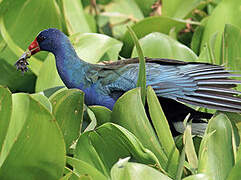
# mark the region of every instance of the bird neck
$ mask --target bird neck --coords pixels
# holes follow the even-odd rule
[[[83,90],[85,88],[86,84],[85,72],[89,69],[91,65],[88,63],[80,59],[74,49],[67,37],[63,37],[63,38],[60,42],[59,46],[52,52],[55,56],[57,69],[60,76],[65,85],[69,88],[78,88]]]

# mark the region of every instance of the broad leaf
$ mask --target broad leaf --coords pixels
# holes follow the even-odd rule
[[[202,43],[201,47],[202,47],[206,44],[204,43],[209,43],[210,40],[215,33],[218,33],[217,38],[215,42],[215,59],[216,57],[218,63],[220,64],[221,47],[222,33],[223,33],[225,24],[231,24],[235,25],[240,28],[241,28],[241,10],[240,12],[241,1],[239,0],[222,0],[214,10],[208,20],[203,34]]]
[[[3,144],[7,133],[11,117],[12,109],[12,95],[10,91],[6,88],[3,88],[1,85],[0,87],[0,151],[2,151]]]
[[[176,147],[174,140],[172,136],[168,122],[162,110],[161,106],[157,97],[153,89],[149,86],[147,90],[147,99],[149,110],[150,116],[152,120],[153,125],[157,134],[159,141],[164,151],[168,158],[168,166],[171,167],[176,168],[177,171],[177,169],[179,158],[179,153]]]
[[[90,179],[107,180],[107,177],[105,176],[99,171],[94,167],[85,162],[75,158],[67,157],[67,163],[71,165],[74,169],[74,173],[78,175],[80,177],[82,175],[89,176],[92,178]]]
[[[228,119],[226,115],[222,114],[219,114],[210,120],[206,131],[199,150],[199,159],[198,172],[200,173],[204,173],[211,177],[213,180],[220,179],[218,180],[226,179],[230,171],[234,164],[234,152],[232,146],[233,146],[232,137],[232,126]]]
[[[170,180],[172,179],[163,174],[155,169],[143,164],[135,163],[128,162],[129,157],[125,159],[121,159],[115,164],[111,170],[111,176],[112,180],[144,180],[148,179],[163,180]]]
[[[122,46],[121,42],[108,36],[101,34],[90,33],[86,33],[84,34],[76,34],[70,37],[71,41],[73,44],[79,57],[85,61],[92,63],[96,63],[102,59],[103,61],[102,57],[107,58],[103,60],[117,60],[118,56],[118,52],[119,52]]]
[[[177,32],[184,27],[185,27],[185,21],[178,20],[167,17],[161,16],[159,17],[149,17],[142,20],[132,26],[133,31],[134,31],[138,38],[139,39],[150,33],[155,32],[160,32],[166,34],[167,34],[171,31],[170,30],[174,28],[176,32]],[[134,43],[133,43],[129,33],[127,30],[123,38],[124,45],[121,52],[122,54],[122,56],[128,56],[131,54]]]
[[[27,94],[13,94],[13,110],[9,127],[0,156],[0,179],[59,179],[62,175],[65,163],[65,147],[62,134],[55,119],[46,108]]]
[[[123,96],[119,98],[114,106],[112,114],[112,122],[113,122],[120,125],[128,130],[134,134],[141,142],[144,146],[152,151],[157,157],[160,163],[161,167],[162,168],[166,171],[170,173],[170,176],[175,176],[176,171],[176,167],[174,166],[169,167],[168,164],[168,159],[167,155],[164,151],[159,142],[154,132],[145,112],[141,99],[140,89],[133,89],[124,94]]]
[[[77,33],[83,33],[92,32],[86,19],[85,16],[81,2],[78,0],[72,0],[70,3],[69,0],[62,0],[63,11],[67,29],[69,34],[71,35]]]
[[[77,89],[67,89],[69,90],[64,90],[56,92],[50,99],[51,102],[53,107],[53,113],[63,133],[66,145],[67,151],[68,152],[71,145],[79,136],[81,127],[82,125],[83,114],[84,96],[83,92]]]
[[[140,38],[140,43],[142,47],[143,51],[145,57],[160,58],[179,59],[185,61],[195,61],[197,58],[196,54],[190,49],[184,45],[170,37],[166,35],[161,33],[156,32],[147,35],[141,39]],[[132,57],[136,57],[137,56],[136,49],[135,47],[132,53]]]
[[[122,127],[111,123],[107,123],[97,128],[93,131],[89,131],[81,135],[77,143],[74,157],[83,161],[94,167],[104,174],[105,176],[109,176],[110,170],[112,166],[116,163],[119,158],[123,158],[129,156],[131,156],[133,160],[139,162],[147,164],[156,165],[158,166],[159,162],[153,153],[147,149],[143,147],[139,140],[131,133]]]
[[[35,90],[36,92],[40,92],[45,90],[51,88],[58,86],[64,86],[64,84],[61,79],[57,71],[56,65],[55,58],[53,54],[49,54],[45,60],[42,67],[41,68],[39,74],[37,78]]]

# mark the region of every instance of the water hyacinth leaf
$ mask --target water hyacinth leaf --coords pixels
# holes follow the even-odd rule
[[[66,89],[68,90],[63,90],[59,92],[56,92],[50,99],[51,102],[53,107],[53,113],[63,133],[65,142],[66,144],[67,152],[69,152],[69,148],[74,141],[79,137],[80,130],[82,125],[83,114],[84,96],[83,92],[77,89]]]
[[[209,42],[213,35],[213,34],[218,33],[215,45],[215,59],[217,59],[219,64],[221,64],[221,57],[220,59],[221,54],[221,50],[222,34],[224,30],[225,24],[232,24],[240,28],[241,28],[241,10],[240,12],[241,1],[239,0],[231,0],[233,1],[226,0],[222,0],[214,10],[209,18],[208,18],[203,35],[201,46],[203,48],[204,44]]]
[[[17,46],[18,46],[22,49],[26,49],[29,45],[34,39],[41,30],[53,27],[61,29],[61,22],[59,13],[59,9],[55,1],[51,0],[52,1],[46,0],[39,1],[29,0],[31,1],[23,0],[15,1],[10,3],[6,3],[7,7],[6,13],[4,13],[3,18],[5,25],[6,29],[8,30],[9,36],[13,39]],[[1,53],[0,57],[1,57],[11,64],[14,64],[18,56],[15,55],[16,52],[12,52],[8,46]],[[38,57],[42,59],[46,58],[46,53],[39,53],[34,57]],[[7,8],[11,6],[15,8]],[[35,10],[33,14],[33,9]],[[36,69],[38,66],[36,64]],[[35,64],[35,62],[32,63]],[[0,40],[1,42],[1,37]],[[17,50],[12,50],[15,51]]]
[[[202,48],[202,51],[201,51],[197,61],[200,62],[208,63],[212,63],[212,57],[210,53],[210,48],[207,46],[210,46],[206,43]]]
[[[236,177],[240,177],[241,173],[240,175],[240,171],[237,171],[240,169],[241,165],[241,146],[239,145],[236,156],[235,162],[236,162],[234,166],[231,170],[227,179],[229,180],[236,179],[238,178]]]
[[[97,128],[93,131],[87,132],[81,135],[77,143],[74,157],[83,161],[84,161],[97,169],[101,172],[106,176],[109,176],[110,170],[114,164],[119,158],[123,158],[129,156],[131,156],[135,161],[147,164],[156,165],[158,166],[159,162],[153,153],[147,149],[143,147],[139,140],[131,133],[122,127],[115,124],[109,123],[105,123],[105,124]],[[111,146],[111,151],[109,150]]]
[[[226,24],[224,30],[223,38],[222,40],[221,55],[221,60],[222,64],[224,64],[229,68],[234,71],[240,74],[241,72],[241,47],[239,42],[241,41],[241,32],[240,34],[241,29],[241,25],[240,24],[240,28],[230,24]],[[238,85],[237,90],[241,91],[241,85]]]
[[[222,51],[223,49],[222,56],[223,54],[222,60],[222,64],[225,64],[233,70],[237,71],[241,71],[241,47],[239,43],[237,43],[241,41],[241,32],[240,34],[241,29],[235,26],[230,24],[226,24],[224,30],[223,44]]]
[[[197,169],[198,165],[198,161],[197,156],[195,150],[194,144],[192,138],[191,129],[191,125],[187,125],[186,129],[184,133],[183,140],[185,145],[186,145],[185,147],[185,151],[187,159],[191,168],[193,169]]]
[[[55,119],[48,110],[37,101],[27,94],[20,93],[12,95],[13,105],[13,110],[8,130],[0,158],[0,178],[3,179],[59,179],[62,175],[65,163],[65,146],[62,134]],[[45,150],[47,146],[49,150]]]
[[[169,160],[169,162],[168,166],[172,167],[177,168],[179,159],[179,153],[177,148],[176,147],[174,140],[172,136],[168,122],[164,114],[158,99],[154,91],[150,85],[147,89],[147,99],[149,110],[150,116],[154,127],[158,137],[159,141],[167,156]],[[165,134],[165,136],[162,135]]]
[[[103,106],[89,106],[90,110],[94,113],[97,121],[97,125],[99,126],[103,124],[111,121],[111,112],[112,114],[111,110],[110,110],[107,108]]]
[[[213,180],[218,179],[223,180],[221,179],[226,179],[228,175],[234,164],[234,153],[233,148],[230,148],[233,146],[232,137],[232,126],[229,120],[226,115],[220,113],[214,117],[210,120],[203,139],[200,146],[199,153],[199,158],[198,172],[200,173],[204,173],[211,177]]]
[[[136,3],[139,7],[144,15],[144,16],[148,16],[152,11],[153,10],[152,8],[153,4],[157,1],[155,0],[135,0]]]
[[[201,54],[200,53],[201,40],[205,27],[203,22],[201,22],[201,25],[196,28],[192,37],[191,45],[191,49],[197,54]]]
[[[170,17],[183,19],[186,18],[189,13],[200,5],[200,3],[204,3],[203,2],[202,0],[188,0],[184,1],[180,0],[163,0],[162,3],[162,15],[164,16],[168,16]]]
[[[62,3],[63,11],[67,29],[69,34],[71,35],[77,33],[83,33],[92,32],[91,28],[90,28],[86,18],[85,19],[85,14],[82,6],[81,1],[77,0],[72,0],[71,3],[67,0],[63,0]]]
[[[132,26],[131,26],[133,30],[139,39],[145,36],[150,33],[155,32],[160,32],[165,34],[169,34],[170,30],[173,28],[175,28],[176,33],[177,32],[183,28],[185,27],[186,22],[181,20],[173,19],[168,17],[160,16],[154,16],[152,17],[148,17],[138,22]],[[122,39],[124,43],[121,53],[122,56],[126,57],[130,55],[134,46],[134,44],[132,40],[129,32],[127,31],[123,37]]]
[[[1,63],[0,70],[0,74],[1,78],[0,79],[0,83],[1,85],[6,86],[12,91],[10,92],[30,92],[30,93],[34,92],[35,86],[36,76],[32,74],[34,73],[29,72],[25,73],[23,77],[22,72],[16,71],[16,68],[5,61],[6,60],[0,59],[0,65]]]
[[[40,92],[45,90],[51,88],[58,86],[64,86],[64,84],[61,79],[57,71],[56,65],[55,58],[53,54],[49,53],[49,54],[45,60],[42,67],[41,68],[39,74],[37,78],[35,90],[36,92]]]
[[[86,111],[89,117],[90,121],[91,121],[85,129],[84,132],[90,131],[94,130],[97,124],[97,121],[94,113],[93,113],[88,107]]]
[[[241,176],[240,167],[241,169],[241,161],[238,161],[231,170],[226,180],[232,180],[239,179]]]
[[[77,53],[79,57],[85,61],[92,63],[96,63],[100,61],[103,56],[107,59],[103,59],[105,60],[117,60],[118,58],[118,54],[122,46],[122,42],[121,42],[106,35],[94,33],[90,33],[80,34],[79,33],[70,37],[71,41],[74,46]]]
[[[34,94],[29,95],[34,99],[40,103],[42,104],[40,105],[43,105],[51,114],[52,110],[52,105],[48,98],[42,94],[38,93]]]
[[[183,60],[184,61],[195,61],[197,58],[196,54],[190,49],[186,46],[177,41],[170,37],[165,34],[154,32],[155,33],[151,33],[140,39],[140,45],[142,46],[143,52],[145,57],[160,58],[179,59]],[[132,57],[136,57],[137,53],[135,47],[132,53]]]
[[[61,29],[61,25],[59,16],[58,12],[58,8],[55,1],[47,1],[49,0],[37,1],[31,0],[29,1],[25,0],[13,1],[3,0],[0,4],[2,10],[0,13],[2,14],[1,18],[3,23],[1,23],[1,28],[0,42],[4,42],[7,44],[1,49],[0,58],[5,64],[4,71],[0,70],[0,76],[6,76],[5,73],[7,72],[12,74],[12,76],[7,76],[4,83],[0,83],[6,85],[12,88],[9,88],[15,92],[17,91],[34,92],[35,77],[33,73],[37,75],[42,63],[38,59],[43,59],[46,57],[46,53],[39,53],[35,56],[30,59],[30,68],[32,72],[28,72],[25,76],[22,76],[20,72],[14,74],[15,68],[13,66],[17,59],[21,56],[23,52],[29,45],[34,39],[39,32],[44,29],[51,27],[55,27]]]
[[[142,164],[130,162],[128,162],[129,158],[124,158],[126,159],[121,159],[112,167],[111,172],[111,179],[114,180],[144,180],[148,179],[163,180],[172,180],[166,175],[165,175],[159,171],[149,166]]]
[[[184,144],[183,148],[180,155],[179,162],[177,170],[176,177],[175,179],[177,180],[181,180],[184,169],[185,157],[185,152],[186,144]]]
[[[134,134],[141,142],[145,147],[149,149],[155,154],[158,159],[160,163],[162,168],[167,171],[170,175],[171,176],[175,177],[176,171],[176,167],[173,166],[171,167],[168,166],[168,159],[157,138],[146,115],[144,107],[142,103],[140,89],[136,88],[138,89],[133,89],[129,91],[119,98],[115,104],[112,113],[112,122],[113,122],[120,125],[128,130]]]
[[[108,171],[101,159],[95,148],[90,140],[90,137],[91,131],[89,131],[80,135],[80,136],[76,145],[74,156],[74,158],[78,159],[85,162],[94,167],[103,174],[108,177],[109,175]],[[79,167],[74,167],[77,168]],[[76,171],[78,171],[77,169]]]
[[[70,172],[64,175],[64,176],[59,179],[61,180],[69,180],[72,176],[73,174],[74,173]],[[78,179],[78,176],[77,177]]]
[[[138,21],[144,18],[143,14],[138,6],[135,1],[136,0],[130,0],[126,1],[120,0],[112,0],[108,5],[104,6],[104,13],[100,14],[109,17],[108,23],[109,22],[112,29],[112,33],[114,37],[118,39],[121,38],[126,31],[127,30],[126,27],[128,25],[132,25],[133,23]]]
[[[8,46],[11,51],[17,56],[20,57],[24,52],[20,47],[16,45],[6,29],[5,26],[4,21],[2,16],[0,19],[0,25],[1,33],[2,37]],[[36,74],[34,75],[38,75],[39,73],[39,71],[42,65],[42,62],[34,57],[33,58],[32,56],[31,61],[29,61],[29,66],[31,70]]]
[[[146,97],[145,99],[146,95],[146,75],[145,60],[142,49],[138,40],[135,33],[134,32],[131,28],[131,27],[127,26],[129,27],[127,27],[129,32],[130,33],[132,38],[135,45],[139,60],[139,68],[137,84],[136,86],[139,87],[141,87],[141,96],[143,105],[145,105]]]
[[[0,87],[0,151],[2,151],[2,148],[4,140],[5,139],[8,128],[10,122],[12,110],[12,95],[10,91],[8,89],[1,86]]]
[[[44,93],[42,94],[49,98],[50,97],[55,93],[60,90],[64,89],[68,89],[64,86],[58,86],[51,88],[47,89],[40,93]]]
[[[241,114],[239,113],[237,113],[225,112],[225,115],[227,115],[228,119],[231,121],[232,125],[235,138],[236,142],[236,143],[238,146],[240,142],[241,132]],[[241,153],[239,154],[241,155]],[[241,160],[241,156],[240,157]]]
[[[204,174],[194,174],[196,175],[192,175],[185,178],[182,180],[212,180],[208,175]]]
[[[99,171],[94,167],[83,161],[75,158],[69,157],[67,155],[67,163],[71,165],[74,169],[74,173],[78,175],[80,177],[82,175],[87,175],[91,177],[91,179],[106,180],[107,180],[107,177],[105,176]]]

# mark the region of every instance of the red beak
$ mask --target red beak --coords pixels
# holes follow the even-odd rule
[[[38,52],[40,51],[40,49],[39,45],[37,41],[37,39],[35,39],[30,45],[28,48],[31,53],[31,55],[33,55]]]

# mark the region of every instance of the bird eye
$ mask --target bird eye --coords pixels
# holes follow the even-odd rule
[[[47,38],[41,35],[40,34],[37,38],[38,43],[39,43],[45,40]]]

